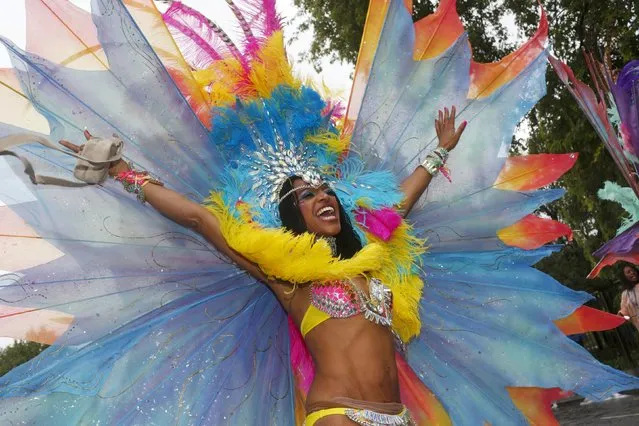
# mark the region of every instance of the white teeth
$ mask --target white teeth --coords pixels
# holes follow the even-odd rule
[[[328,206],[319,210],[316,214],[317,216],[321,216],[323,213],[328,212],[333,213],[335,208]]]

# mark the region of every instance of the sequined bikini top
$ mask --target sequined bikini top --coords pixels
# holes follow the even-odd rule
[[[311,305],[305,314],[301,326],[301,331],[304,336],[314,328],[323,322],[331,318],[347,318],[361,313],[368,320],[377,324],[390,327],[392,323],[392,291],[378,279],[373,278],[369,280],[369,295],[349,281],[334,281],[323,283],[316,283],[311,286],[310,293],[310,299]]]

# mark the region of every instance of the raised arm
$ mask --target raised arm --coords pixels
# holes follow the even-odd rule
[[[188,199],[180,194],[163,186],[150,183],[144,186],[145,201],[164,216],[173,221],[200,234],[219,251],[251,275],[267,284],[283,302],[290,297],[289,293],[290,287],[289,283],[268,279],[258,266],[235,251],[228,245],[221,232],[217,218],[201,205]],[[125,161],[121,160],[111,164],[109,171],[110,176],[115,176],[130,169]],[[66,141],[60,141],[63,146],[76,152],[80,152],[83,148]],[[85,135],[88,139],[92,137],[89,132],[85,130]]]
[[[221,232],[217,218],[209,212],[201,205],[188,199],[180,194],[163,186],[150,184],[145,186],[144,190],[146,202],[167,218],[185,227],[193,230],[201,235],[219,251],[225,255],[252,275],[261,280],[266,281],[266,277],[257,266],[239,254],[229,247]]]
[[[438,146],[450,151],[456,147],[467,124],[465,120],[456,130],[455,123],[456,108],[453,106],[450,111],[446,107],[443,111],[439,111],[438,119],[435,120],[435,127],[437,135],[439,141]],[[401,208],[405,218],[430,184],[433,176],[428,172],[424,166],[419,165],[413,173],[402,182],[400,188],[404,192],[405,196]]]

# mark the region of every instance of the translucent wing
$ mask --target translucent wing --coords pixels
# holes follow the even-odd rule
[[[637,122],[638,118],[635,99],[637,94],[635,87],[636,83],[636,62],[632,62],[625,67],[617,84],[610,81],[599,71],[592,55],[586,54],[586,59],[596,86],[594,90],[583,82],[576,78],[572,70],[564,63],[553,57],[549,58],[555,71],[586,116],[603,142],[629,186],[629,188],[622,188],[607,181],[605,188],[599,191],[600,198],[620,202],[623,208],[630,213],[631,220],[625,221],[617,236],[600,248],[593,254],[601,259],[587,278],[595,278],[604,267],[612,265],[621,260],[637,264],[639,257],[635,244],[637,237],[636,211],[637,197],[639,193],[639,184],[636,179],[638,162],[637,158],[638,128]],[[608,103],[617,116],[616,130],[611,121],[608,107]]]
[[[348,116],[354,123],[351,150],[358,153],[371,168],[390,168],[401,178],[408,175],[437,144],[434,126],[437,110],[456,105],[458,113],[458,123],[465,119],[469,124],[460,144],[452,154],[449,163],[455,184],[449,186],[444,179],[435,179],[423,201],[444,201],[468,195],[493,184],[505,162],[514,130],[519,122],[545,92],[544,82],[547,30],[546,15],[542,14],[539,29],[532,39],[517,51],[495,64],[482,64],[472,61],[470,47],[455,8],[455,1],[441,1],[436,13],[415,24],[400,1],[389,2],[378,41],[367,39],[359,61]],[[380,7],[379,12],[372,12],[376,23],[384,9]],[[358,96],[362,82],[366,82],[364,94]],[[368,69],[362,63],[371,65]]]
[[[620,261],[625,261],[634,264],[639,264],[639,250],[637,244],[639,233],[639,224],[636,223],[613,239],[609,241],[592,254],[601,259],[588,276],[588,278],[596,278],[604,267],[613,265]]]
[[[548,58],[553,68],[572,96],[573,96],[613,158],[617,166],[636,195],[639,196],[639,184],[636,178],[638,163],[636,147],[638,137],[637,132],[637,112],[631,97],[636,96],[632,88],[634,83],[630,83],[631,89],[623,89],[612,82],[605,81],[605,77],[599,73],[591,55],[586,54],[586,60],[591,68],[591,73],[596,83],[595,90],[576,78],[572,70],[564,63],[553,57]],[[607,101],[613,101],[611,107],[617,115],[622,114],[625,123],[619,118],[618,127],[619,135],[610,120]],[[626,90],[629,92],[628,100],[625,94]],[[617,98],[619,105],[614,105]]]
[[[552,249],[528,251],[510,249],[471,253],[433,253],[424,257],[425,286],[421,309],[423,326],[420,336],[409,346],[407,360],[426,386],[433,391],[455,424],[465,424],[480,420],[492,423],[527,424],[525,416],[513,400],[509,388],[558,388],[595,399],[602,399],[619,390],[633,388],[638,385],[637,379],[599,363],[581,346],[567,338],[553,322],[569,315],[592,297],[566,288],[530,266],[549,253]],[[608,327],[620,325],[618,321]]]

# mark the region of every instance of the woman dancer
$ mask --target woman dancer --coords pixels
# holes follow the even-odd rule
[[[589,296],[573,292],[530,267],[551,250],[540,246],[565,232],[557,223],[529,216],[539,205],[561,197],[561,190],[541,190],[574,164],[575,155],[505,158],[515,125],[544,92],[546,20],[543,16],[538,33],[519,52],[497,64],[475,64],[452,1],[444,1],[435,14],[414,26],[404,1],[373,3],[347,112],[295,77],[285,54],[281,28],[271,1],[228,2],[245,37],[239,46],[200,14],[175,1],[162,17],[150,2],[94,1],[94,35],[80,24],[82,14],[65,1],[51,0],[40,11],[70,37],[69,49],[45,59],[6,43],[16,64],[12,95],[23,94],[47,120],[52,137],[79,145],[83,125],[100,135],[118,134],[125,143],[131,170],[118,161],[111,171],[116,178],[96,187],[67,188],[11,183],[7,234],[40,263],[2,269],[20,272],[0,288],[2,330],[55,344],[37,358],[0,378],[0,413],[4,419],[64,424],[82,423],[283,424],[305,421],[386,424],[416,423],[505,424],[552,422],[548,402],[562,389],[597,398],[637,385],[635,379],[602,365],[563,334],[583,331],[581,306]],[[63,154],[29,145],[16,150],[39,171],[62,178],[72,166]],[[461,144],[449,155],[436,145],[455,146],[454,116],[469,122]],[[118,182],[188,231],[124,193]],[[458,107],[439,116],[435,129],[431,118],[450,104]],[[82,151],[83,156],[100,143],[90,139]],[[8,136],[19,131],[7,123],[0,131]],[[67,48],[58,36],[55,49]]]

